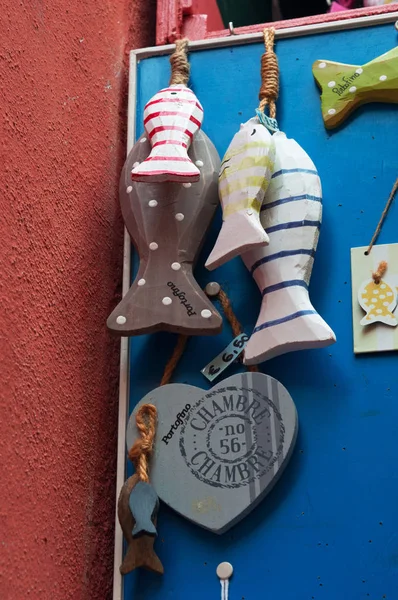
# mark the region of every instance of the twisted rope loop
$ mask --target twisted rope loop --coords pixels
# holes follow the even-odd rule
[[[261,58],[261,87],[259,93],[260,104],[259,105],[259,110],[263,113],[267,105],[269,108],[269,116],[274,119],[276,118],[276,103],[279,93],[279,69],[277,57],[274,51],[275,28],[264,29],[263,33],[264,37],[265,52]]]
[[[169,85],[187,85],[189,80],[190,72],[190,67],[187,56],[189,40],[186,38],[176,41],[176,49],[170,57],[171,71],[171,75]]]
[[[149,480],[149,470],[148,461],[153,449],[153,444],[156,431],[157,409],[153,404],[144,404],[138,411],[136,417],[136,424],[141,436],[136,440],[129,452],[129,457],[135,467],[138,476],[140,480],[147,483]]]

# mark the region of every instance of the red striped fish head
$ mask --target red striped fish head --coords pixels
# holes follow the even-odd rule
[[[174,85],[163,89],[150,99],[144,110],[144,122],[145,130],[152,147],[152,151],[147,159],[133,169],[132,174],[133,181],[165,182],[194,182],[199,180],[200,174],[198,169],[189,158],[187,152],[195,133],[200,129],[203,118],[203,109],[195,95],[190,89],[182,85]]]
[[[146,105],[144,111],[144,126],[153,148],[159,142],[164,142],[173,144],[177,142],[189,148],[192,138],[201,126],[203,119],[203,109],[201,105],[193,92],[185,86],[180,85],[176,85],[163,89],[150,99]]]

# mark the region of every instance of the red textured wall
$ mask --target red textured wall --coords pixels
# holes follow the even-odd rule
[[[127,49],[155,43],[155,0],[0,0],[0,269],[1,400],[0,449],[1,463],[0,490],[0,600],[108,600],[111,596],[112,576],[119,343],[107,333],[105,322],[121,291],[122,227],[117,192],[119,174],[124,160],[127,86]]]

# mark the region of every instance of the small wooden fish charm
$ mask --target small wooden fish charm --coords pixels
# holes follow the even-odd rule
[[[153,548],[156,532],[156,516],[158,505],[157,495],[151,486],[139,480],[136,474],[127,480],[121,490],[118,502],[118,518],[125,538],[128,544],[127,551],[119,572],[124,575],[140,567],[145,568],[159,574],[164,574],[164,568]],[[149,506],[144,506],[147,501]]]
[[[273,139],[267,128],[256,117],[243,124],[238,132],[234,137],[222,161],[219,177],[219,194],[223,211],[223,222],[221,230],[215,245],[205,265],[208,269],[212,270],[239,255],[255,247],[263,246],[269,244],[269,239],[260,222],[259,215],[264,196],[269,184],[274,166],[275,150]]]
[[[396,317],[393,313],[397,305],[397,291],[395,287],[391,286],[382,278],[379,283],[375,283],[374,279],[370,279],[361,285],[358,292],[358,301],[361,307],[366,313],[366,314],[359,323],[364,326],[380,322],[393,327],[397,326],[398,322]]]
[[[135,486],[132,491],[129,498],[129,506],[135,522],[135,526],[132,533],[133,537],[136,538],[145,535],[150,535],[157,536],[157,531],[154,523],[159,507],[159,500],[157,495],[152,486],[148,482],[139,481]]]
[[[313,65],[313,75],[322,93],[321,98],[322,113],[326,128],[331,129],[339,125],[360,105],[371,102],[398,103],[398,46],[362,66],[338,63],[325,60],[317,60]]]

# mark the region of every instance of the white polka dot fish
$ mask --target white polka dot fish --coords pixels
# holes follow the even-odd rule
[[[159,331],[167,331],[189,335],[207,335],[220,333],[222,325],[221,317],[194,278],[192,270],[207,231],[218,205],[217,183],[220,161],[216,149],[204,132],[199,129],[189,149],[190,160],[199,165],[201,175],[199,181],[188,187],[180,183],[168,183],[131,181],[131,167],[137,161],[140,165],[149,152],[150,144],[145,133],[133,147],[126,161],[120,180],[120,201],[125,224],[139,256],[139,267],[130,289],[108,318],[107,325],[114,332],[123,336],[137,335]]]
[[[149,100],[144,109],[144,124],[146,133],[152,147],[150,154],[141,162],[133,167],[131,174],[132,180],[138,182],[173,182],[190,183],[198,181],[200,176],[200,170],[190,159],[187,152],[194,136],[201,126],[203,118],[203,109],[195,95],[187,86],[179,84],[164,88]]]
[[[254,278],[262,294],[262,302],[258,319],[245,350],[244,362],[250,366],[290,351],[328,346],[335,342],[335,334],[314,308],[310,301],[308,289],[318,240],[322,214],[322,192],[320,178],[313,162],[295,140],[287,138],[285,134],[279,131],[273,135],[276,156],[275,167],[260,213],[261,223],[269,237],[269,246],[251,250],[241,256]]]
[[[358,292],[358,300],[360,305],[366,314],[359,323],[364,326],[379,322],[392,326],[397,326],[398,322],[393,312],[397,305],[397,290],[388,284],[385,280],[381,279],[378,285],[372,278],[362,284]]]
[[[252,248],[268,244],[269,239],[260,222],[259,214],[263,200],[271,178],[271,174],[274,168],[275,150],[272,136],[266,127],[255,117],[243,125],[233,138],[221,164],[219,179],[219,192],[223,213],[223,222],[221,230],[215,245],[206,263],[207,269],[212,270],[233,258]]]
[[[325,60],[317,60],[313,66],[313,74],[322,93],[321,97],[322,113],[326,128],[331,129],[340,125],[359,105],[371,102],[398,103],[398,46],[362,66],[338,63]]]

